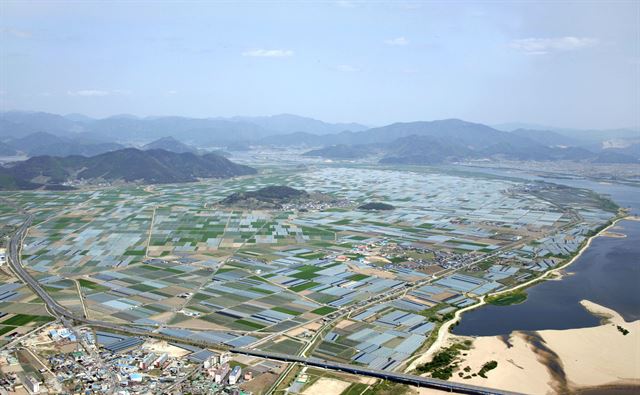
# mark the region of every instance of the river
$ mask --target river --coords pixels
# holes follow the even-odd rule
[[[463,314],[460,324],[454,328],[453,333],[458,335],[481,336],[502,335],[518,330],[569,329],[595,326],[599,325],[599,319],[588,312],[579,304],[580,300],[585,299],[610,308],[621,314],[627,322],[640,319],[640,225],[638,221],[623,220],[619,222],[612,231],[626,235],[626,237],[598,237],[593,240],[590,247],[571,265],[565,271],[569,273],[560,280],[546,281],[527,289],[528,299],[519,305],[503,306],[486,305]],[[493,169],[473,169],[477,172],[529,179],[537,179],[570,186],[591,189],[599,193],[608,195],[618,204],[629,209],[635,215],[640,214],[640,188],[625,185],[602,183],[579,179],[566,179],[542,178],[524,173],[507,172]]]

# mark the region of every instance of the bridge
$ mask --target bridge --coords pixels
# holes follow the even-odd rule
[[[431,388],[451,392],[466,394],[488,395],[492,394],[501,395],[514,395],[517,393],[512,392],[471,385],[461,383],[457,383],[431,378],[396,372],[373,369],[367,367],[324,360],[316,358],[312,358],[241,348],[234,348],[229,350],[230,352],[240,354],[285,362],[298,363],[311,366],[381,379],[414,386]]]
[[[372,369],[367,367],[324,360],[316,358],[283,354],[243,348],[231,348],[230,352],[240,354],[291,363],[297,363],[320,368],[376,378],[414,386],[431,388],[455,393],[485,395],[510,395],[516,393],[466,384],[453,382],[391,371]],[[34,217],[30,214],[23,223],[9,240],[7,251],[7,260],[8,264],[17,277],[29,286],[44,302],[50,313],[68,325],[72,322],[76,322],[104,329],[140,336],[147,336],[185,343],[185,339],[178,339],[147,330],[120,325],[102,321],[92,320],[77,316],[53,299],[41,286],[24,268],[21,261],[21,246]],[[197,345],[218,348],[219,344],[209,344],[200,340]]]

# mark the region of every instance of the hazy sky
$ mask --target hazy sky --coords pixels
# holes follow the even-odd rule
[[[371,2],[345,1],[281,2],[182,2],[16,1],[0,0],[0,109],[79,113],[100,117],[121,113],[144,115],[179,115],[199,117],[291,113],[332,121],[356,121],[375,126],[400,121],[458,118],[485,123],[520,121],[567,127],[615,128],[640,125],[640,1],[436,2],[408,1]]]

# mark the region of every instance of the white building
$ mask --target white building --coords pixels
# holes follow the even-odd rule
[[[225,352],[225,353],[220,354],[219,358],[219,362],[220,364],[224,364],[228,362],[230,358],[230,354]]]
[[[149,369],[152,365],[153,363],[156,359],[156,355],[155,353],[151,353],[146,356],[142,360],[139,365],[140,369],[145,370]]]
[[[231,372],[229,376],[228,381],[230,385],[235,385],[240,377],[241,373],[241,369],[240,366],[235,366]]]
[[[23,383],[28,392],[32,394],[38,394],[40,391],[40,381],[32,375],[26,375],[24,380]]]

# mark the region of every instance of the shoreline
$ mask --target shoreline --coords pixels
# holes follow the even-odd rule
[[[486,378],[461,376],[455,373],[449,380],[456,382],[481,385],[507,390],[525,393],[598,393],[592,391],[621,388],[637,392],[640,387],[640,356],[635,352],[636,346],[640,340],[640,320],[626,322],[616,311],[587,300],[581,300],[580,304],[593,314],[602,318],[601,324],[595,327],[559,330],[515,331],[505,336],[487,336],[473,337],[452,335],[452,342],[468,340],[472,341],[471,349],[461,356],[459,360],[460,367],[470,367],[470,372],[475,372],[485,363],[492,360],[498,362],[495,370],[488,373]],[[620,331],[620,326],[629,331],[626,335]],[[602,344],[607,344],[606,350],[602,348]]]
[[[531,286],[538,282],[548,281],[550,276],[554,275],[572,264],[590,247],[592,240],[603,235],[620,221],[629,219],[638,221],[638,217],[630,215],[624,215],[613,219],[611,223],[587,239],[585,243],[571,259],[561,265],[547,271],[538,277],[513,287],[489,294],[483,295],[477,303],[458,310],[454,313],[454,317],[442,324],[439,329],[436,339],[422,355],[412,361],[404,370],[404,372],[410,372],[416,369],[418,365],[428,362],[432,359],[433,355],[445,346],[450,337],[455,336],[450,331],[451,327],[460,320],[462,313],[487,305],[486,296],[495,296]]]
[[[627,236],[626,234],[615,232],[608,231],[602,233],[602,237],[617,238],[626,238]]]

